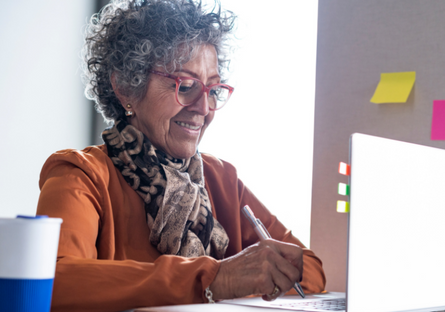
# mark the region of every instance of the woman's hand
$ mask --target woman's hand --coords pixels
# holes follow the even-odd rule
[[[276,299],[281,294],[283,294],[290,290],[295,283],[302,281],[303,263],[303,251],[299,246],[270,239],[268,239],[250,246],[239,253],[229,258],[222,260],[219,271],[210,287],[213,293],[213,299],[229,299],[242,297],[253,294],[262,294],[263,299],[269,301]],[[272,296],[274,292],[275,286],[278,286],[279,292]]]

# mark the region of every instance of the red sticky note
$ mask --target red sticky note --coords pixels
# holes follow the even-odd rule
[[[445,140],[445,100],[436,100],[433,102],[432,126],[431,127],[431,140]]]
[[[350,165],[343,162],[340,162],[339,165],[339,173],[345,175],[349,176],[350,174]]]

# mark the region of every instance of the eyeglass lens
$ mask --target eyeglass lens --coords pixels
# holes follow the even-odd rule
[[[203,85],[197,81],[190,79],[186,79],[181,81],[178,87],[178,101],[183,105],[190,105],[196,102],[202,96],[203,90]],[[211,109],[217,109],[223,106],[227,101],[229,97],[230,93],[229,89],[222,85],[214,85],[209,92],[208,102]]]

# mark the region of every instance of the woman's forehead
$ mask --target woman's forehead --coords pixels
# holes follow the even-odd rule
[[[186,72],[197,68],[201,68],[205,65],[206,69],[213,69],[214,73],[219,76],[218,58],[217,54],[216,49],[213,45],[209,44],[202,44],[191,47],[181,47],[177,54],[182,54],[184,62],[179,62],[175,61],[166,66],[165,70],[170,73]],[[160,70],[165,66],[163,65],[158,65],[153,69]],[[186,51],[180,49],[187,49]]]
[[[191,60],[183,65],[179,72],[184,72],[189,74],[193,77],[201,79],[211,80],[216,79],[220,79],[217,60],[216,51],[213,46],[208,45],[202,47],[194,56]]]

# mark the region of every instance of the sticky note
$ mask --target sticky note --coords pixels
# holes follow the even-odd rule
[[[445,140],[445,100],[436,100],[432,102],[434,103],[433,104],[432,123],[431,128],[431,140]]]
[[[337,212],[344,213],[348,213],[349,211],[349,202],[343,201],[337,201]]]
[[[340,162],[339,165],[339,173],[345,175],[349,176],[350,174],[350,165],[347,164],[343,162]]]
[[[350,189],[349,185],[348,185],[344,183],[339,183],[338,186],[338,194],[348,196],[350,192]]]
[[[377,104],[386,103],[405,103],[407,100],[414,84],[416,75],[416,72],[399,72],[395,73],[381,73],[381,77],[374,94],[370,101]]]

